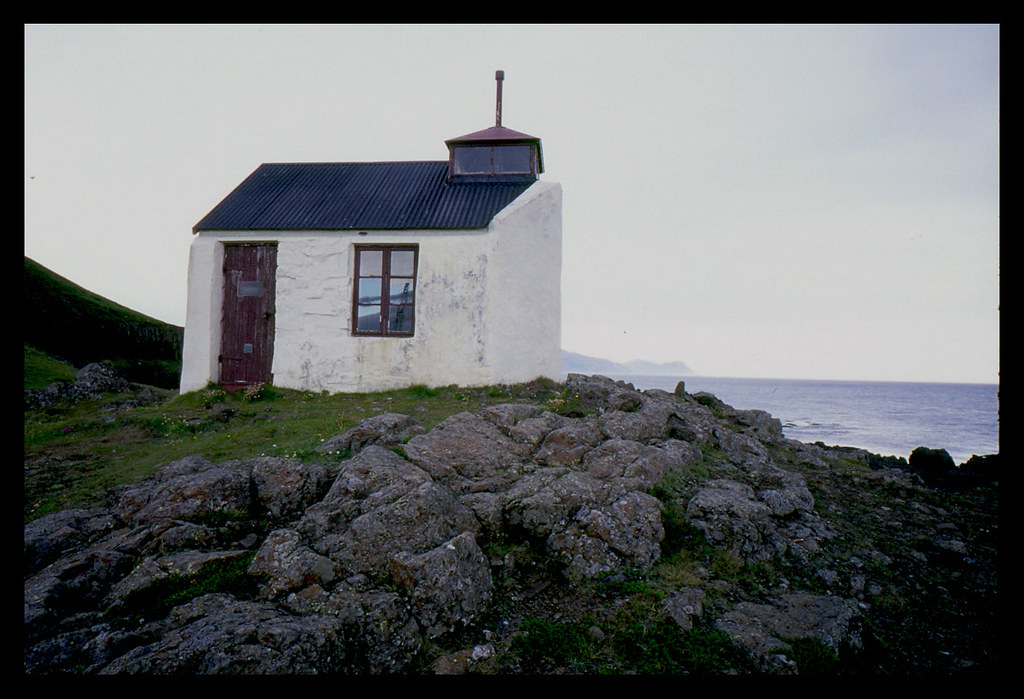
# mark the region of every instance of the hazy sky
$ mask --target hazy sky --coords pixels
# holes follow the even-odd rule
[[[494,124],[495,70],[504,69],[503,125],[542,138],[547,179],[563,187],[563,348],[615,360],[683,361],[708,376],[995,382],[999,379],[999,26],[987,25],[30,25],[25,28],[25,255],[92,291],[166,322],[184,324],[190,228],[262,162],[446,160],[444,140]]]

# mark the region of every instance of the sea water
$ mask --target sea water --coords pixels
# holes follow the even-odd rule
[[[782,422],[784,435],[801,442],[858,447],[877,454],[907,457],[919,446],[946,450],[959,465],[973,456],[998,453],[998,384],[976,384],[760,379],[707,377],[623,376],[610,377],[630,382],[638,389],[658,388],[672,392],[679,380],[684,380],[687,393],[708,392],[737,409],[757,409],[767,411]]]

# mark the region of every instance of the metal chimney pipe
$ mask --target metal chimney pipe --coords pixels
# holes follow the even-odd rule
[[[495,76],[497,84],[496,111],[496,126],[501,126],[502,114],[502,88],[504,77],[504,70],[497,70]]]

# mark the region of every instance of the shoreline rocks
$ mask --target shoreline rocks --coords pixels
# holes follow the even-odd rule
[[[169,464],[148,480],[111,489],[107,508],[59,512],[25,526],[25,668],[28,673],[348,674],[406,672],[421,648],[470,627],[499,601],[498,578],[524,569],[522,553],[543,557],[557,584],[568,590],[628,571],[648,571],[660,561],[668,536],[669,510],[714,547],[751,567],[781,558],[810,563],[836,535],[836,527],[794,463],[826,470],[843,459],[857,460],[906,488],[910,475],[933,481],[924,451],[904,469],[862,452],[800,444],[784,438],[780,422],[763,411],[735,410],[711,395],[644,391],[603,377],[569,376],[565,389],[573,405],[557,413],[544,406],[514,402],[450,417],[427,432],[406,415],[381,414],[324,443],[322,453],[344,452],[349,457],[331,465],[270,457],[215,463],[193,456]],[[686,631],[720,611],[715,625],[748,651],[765,672],[799,672],[778,653],[788,638],[814,638],[831,648],[861,644],[861,609],[857,595],[786,590],[762,600],[738,600],[723,612],[707,597],[727,581],[706,579],[702,589],[684,585],[666,603],[665,614]],[[164,596],[173,584],[196,591],[140,618],[135,600]],[[436,666],[446,672],[499,654],[491,641],[487,653],[456,653]],[[995,472],[993,461],[978,463],[979,484]],[[838,573],[823,569],[820,579],[837,585]],[[862,596],[869,583],[863,579],[849,587]],[[945,461],[940,482],[951,482]]]

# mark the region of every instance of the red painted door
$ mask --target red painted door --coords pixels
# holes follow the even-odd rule
[[[224,292],[222,308],[222,334],[220,360],[220,384],[227,388],[272,382],[272,369],[274,333],[276,244],[234,244],[225,246],[224,267]]]

